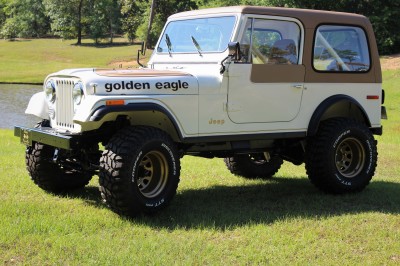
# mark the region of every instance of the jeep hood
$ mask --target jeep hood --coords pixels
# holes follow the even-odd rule
[[[76,82],[79,80],[83,82],[86,88],[87,94],[104,95],[139,95],[143,94],[147,95],[158,94],[198,94],[199,85],[197,77],[191,74],[179,71],[144,69],[68,69],[53,74],[47,77],[47,79],[64,79],[73,78]]]

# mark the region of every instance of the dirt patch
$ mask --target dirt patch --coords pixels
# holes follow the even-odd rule
[[[381,66],[383,70],[391,70],[400,69],[400,54],[394,54],[396,55],[384,56],[381,59]]]

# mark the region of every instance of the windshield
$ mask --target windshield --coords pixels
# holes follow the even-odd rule
[[[157,52],[162,53],[197,53],[220,52],[225,51],[231,38],[236,19],[234,16],[226,16],[228,17],[206,18],[193,19],[185,20],[173,21],[168,24],[157,48]]]

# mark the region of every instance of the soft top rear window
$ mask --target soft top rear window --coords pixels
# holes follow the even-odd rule
[[[317,71],[328,72],[367,72],[370,68],[370,60],[368,44],[364,30],[359,27],[351,26],[323,25],[317,28],[315,37],[313,61],[313,66]]]

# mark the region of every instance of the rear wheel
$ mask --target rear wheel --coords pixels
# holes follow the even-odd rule
[[[374,174],[377,163],[377,152],[376,141],[368,128],[363,124],[357,121],[344,118],[337,118],[325,121],[321,123],[320,128],[316,136],[310,138],[307,143],[306,160],[306,167],[307,173],[312,183],[325,192],[334,193],[342,193],[360,191],[368,185]]]
[[[100,191],[105,202],[117,213],[129,216],[134,216],[142,212],[151,213],[158,211],[166,207],[175,195],[179,181],[180,169],[180,163],[178,153],[174,144],[167,134],[162,131],[155,128],[147,127],[129,127],[118,132],[108,143],[100,161]]]
[[[268,153],[255,153],[251,154],[243,154],[235,155],[232,157],[225,158],[224,161],[228,169],[232,173],[236,175],[242,176],[246,178],[262,178],[267,179],[272,177],[280,168],[283,163],[283,159],[278,156],[269,157]]]

